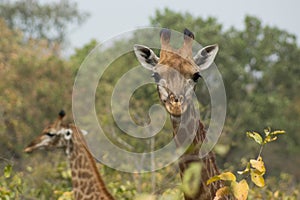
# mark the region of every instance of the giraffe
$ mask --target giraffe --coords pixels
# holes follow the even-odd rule
[[[69,161],[72,177],[72,184],[73,188],[74,196],[76,200],[112,200],[114,199],[105,186],[104,182],[101,177],[96,166],[94,158],[88,148],[83,136],[87,132],[81,130],[72,123],[68,124],[63,124],[63,118],[65,117],[65,113],[62,109],[59,114],[58,118],[50,125],[45,128],[40,135],[31,142],[24,150],[27,153],[33,152],[35,150],[44,148],[50,150],[56,148],[60,148],[64,149]]]
[[[167,29],[162,29],[160,33],[160,38],[161,48],[159,58],[149,47],[142,45],[134,44],[134,51],[137,58],[143,67],[152,71],[154,79],[157,85],[158,94],[161,102],[170,116],[173,127],[173,135],[177,148],[181,147],[187,139],[192,137],[192,149],[185,152],[181,157],[179,161],[179,166],[181,178],[183,178],[185,170],[193,163],[197,163],[202,162],[201,175],[201,180],[199,183],[198,191],[192,196],[184,194],[185,200],[194,200],[198,199],[205,200],[212,200],[217,190],[223,186],[221,182],[215,182],[215,184],[207,185],[206,181],[210,178],[220,173],[217,167],[214,154],[210,151],[205,157],[201,158],[199,156],[200,147],[206,136],[206,132],[201,121],[195,117],[196,111],[192,105],[192,99],[197,81],[201,76],[200,72],[208,68],[213,62],[218,50],[218,45],[210,45],[203,48],[193,57],[192,52],[192,46],[194,38],[194,34],[186,28],[184,31],[184,39],[183,46],[177,50],[170,46],[171,31]]]

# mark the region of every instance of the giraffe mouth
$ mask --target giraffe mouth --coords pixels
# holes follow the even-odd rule
[[[26,147],[24,150],[25,153],[32,153],[33,149],[29,147]]]
[[[26,153],[31,153],[35,151],[35,150],[42,149],[49,149],[47,147],[43,146],[30,146],[26,147],[23,151]]]
[[[177,117],[182,115],[187,109],[187,103],[177,103],[179,102],[174,103],[168,102],[170,103],[165,103],[165,107],[167,111],[170,115],[175,116]]]

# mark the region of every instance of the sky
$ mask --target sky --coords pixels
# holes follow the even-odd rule
[[[211,17],[215,17],[223,26],[224,30],[232,26],[242,30],[243,26],[243,21],[246,15],[252,15],[257,17],[262,21],[263,25],[267,25],[276,26],[296,35],[299,43],[300,33],[300,11],[299,13],[300,4],[300,0],[250,0],[246,1],[242,0],[211,0],[207,1],[201,0],[150,0],[146,1],[142,0],[129,0],[125,1],[119,0],[89,0],[73,0],[76,1],[80,10],[90,13],[90,16],[85,23],[78,28],[71,30],[69,34],[70,44],[71,49],[81,47],[92,39],[95,39],[99,42],[103,42],[121,33],[140,27],[148,27],[150,23],[149,17],[154,16],[157,9],[161,10],[167,7],[172,10],[184,13],[188,12],[195,16],[199,16],[204,18]]]

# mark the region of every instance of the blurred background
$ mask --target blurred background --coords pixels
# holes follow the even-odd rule
[[[240,1],[236,0],[224,1],[168,1],[164,0],[144,1],[132,0],[124,2],[115,0],[105,1],[74,1],[22,0],[16,1],[0,0],[0,182],[0,199],[70,199],[69,193],[72,189],[70,173],[64,152],[53,153],[42,151],[29,155],[23,154],[23,148],[51,122],[62,108],[66,110],[69,121],[72,121],[72,88],[78,69],[85,58],[94,47],[123,32],[142,27],[165,27],[181,32],[185,28],[192,30],[196,36],[195,40],[204,46],[217,43],[220,49],[215,62],[222,75],[226,90],[227,100],[227,116],[222,135],[215,149],[218,165],[222,171],[235,171],[244,169],[246,161],[257,157],[259,150],[259,146],[246,138],[246,131],[255,131],[263,133],[264,128],[285,130],[287,134],[265,147],[262,154],[267,170],[265,187],[258,190],[253,186],[248,199],[299,199],[300,177],[299,167],[300,163],[300,122],[300,80],[300,50],[299,45],[300,27],[298,22],[300,2],[296,0],[278,1]],[[169,120],[161,132],[155,136],[155,145],[145,140],[143,145],[124,134],[116,125],[110,113],[110,97],[117,80],[133,66],[139,65],[132,52],[112,64],[97,87],[96,106],[97,114],[102,123],[105,132],[112,142],[138,152],[147,152],[165,145],[172,137],[172,131]],[[153,194],[162,199],[180,199],[182,195],[179,185],[180,181],[175,164],[153,173],[131,174],[119,172],[104,166],[100,168],[109,189],[117,199],[133,199],[140,194]],[[148,111],[153,102],[159,102],[155,86],[149,85],[137,90],[130,101],[131,113],[137,124],[149,123]],[[210,100],[205,85],[200,82],[196,92],[199,98],[201,115],[205,124],[209,123]],[[131,43],[125,39],[114,43],[105,55],[109,59],[109,51],[118,49]],[[143,41],[138,34],[129,40]]]

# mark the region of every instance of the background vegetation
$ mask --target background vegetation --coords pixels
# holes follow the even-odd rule
[[[63,48],[68,42],[64,31],[71,24],[84,22],[88,14],[80,12],[76,6],[64,0],[64,12],[55,8],[63,6],[54,3],[47,5],[35,1],[29,6],[23,1],[11,3],[1,0],[0,9],[0,159],[0,199],[47,199],[68,198],[71,187],[71,180],[65,156],[62,152],[55,154],[42,151],[27,156],[21,151],[57,114],[62,107],[69,113],[69,120],[72,121],[71,110],[72,88],[77,71],[82,61],[96,45],[97,41],[93,40],[80,49],[76,49],[74,54],[67,58],[62,57]],[[227,101],[227,117],[223,133],[215,149],[220,168],[224,171],[236,171],[244,168],[243,162],[257,156],[257,147],[245,139],[245,131],[262,130],[268,126],[274,129],[283,129],[287,133],[278,141],[267,146],[262,153],[267,170],[266,179],[266,187],[258,193],[251,190],[249,194],[253,199],[281,199],[287,197],[296,199],[299,194],[300,171],[298,170],[300,163],[300,136],[298,132],[300,128],[300,96],[299,92],[300,58],[300,50],[295,36],[277,27],[264,26],[259,19],[253,16],[246,16],[244,20],[244,28],[240,30],[233,27],[225,30],[215,18],[206,19],[186,13],[180,13],[167,9],[156,11],[150,19],[149,25],[159,27],[167,27],[181,32],[186,26],[196,34],[196,38],[203,46],[218,42],[220,50],[215,62],[222,75],[226,89]],[[109,188],[117,199],[131,199],[139,193],[154,193],[163,197],[181,198],[179,186],[180,181],[175,164],[154,173],[138,174],[122,173],[106,167],[101,167],[101,172],[104,176]],[[131,67],[138,64],[132,53],[112,64],[101,83],[101,88],[97,88],[97,109],[109,108],[110,104],[109,97],[118,78]],[[154,85],[149,85],[135,93],[131,101],[131,112],[138,119],[137,123],[148,122],[148,108],[151,103],[159,101]],[[117,144],[119,137],[138,152],[149,151],[151,141],[143,146],[126,136],[116,127],[111,116],[98,112],[106,133]],[[201,106],[201,110],[204,123],[209,121],[209,97],[204,84],[200,82],[197,92]],[[155,149],[167,143],[172,136],[169,121],[161,133],[155,137]],[[129,41],[120,41],[111,48],[116,49],[128,45]]]

